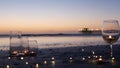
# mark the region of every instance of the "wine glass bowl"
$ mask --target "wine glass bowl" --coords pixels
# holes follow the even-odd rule
[[[117,20],[105,20],[103,23],[102,34],[103,38],[107,43],[112,44],[116,42],[119,38],[119,24]]]
[[[103,35],[103,38],[107,43],[112,44],[116,42],[119,38],[119,35]]]
[[[109,43],[110,45],[110,57],[113,58],[114,58],[113,53],[113,43],[117,42],[117,41],[119,38],[119,25],[118,20],[106,20],[103,22],[102,29],[102,36],[105,42]]]

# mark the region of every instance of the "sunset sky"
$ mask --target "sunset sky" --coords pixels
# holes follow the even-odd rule
[[[78,31],[78,30],[82,28],[87,27],[91,29],[101,29],[101,25],[103,21],[103,20],[110,19],[118,19],[116,20],[120,21],[120,0],[0,0],[0,34],[7,33],[9,33],[9,31],[21,31],[24,33],[41,33],[39,34],[46,33],[74,33]]]

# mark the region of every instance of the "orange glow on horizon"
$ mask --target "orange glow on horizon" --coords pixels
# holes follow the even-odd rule
[[[88,20],[86,19],[87,20],[82,19],[84,20],[78,20],[72,19],[74,20],[69,20],[65,19],[67,20],[61,19],[54,19],[50,18],[52,19],[49,19],[45,20],[47,19],[39,20],[35,19],[29,20],[18,20],[20,19],[12,20],[1,20],[0,22],[2,22],[0,26],[1,30],[0,28],[0,34],[3,33],[9,33],[11,31],[22,31],[22,33],[61,33],[74,32],[78,32],[79,29],[87,27],[87,28],[94,29],[100,29],[100,25],[96,25],[93,23],[92,22],[98,23],[99,22],[95,21],[90,22],[88,18]]]

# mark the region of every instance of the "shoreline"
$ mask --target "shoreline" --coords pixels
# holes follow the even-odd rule
[[[96,33],[90,34],[92,33],[81,34],[83,33],[77,34],[65,34],[59,33],[61,34],[22,34],[22,36],[101,36],[101,33]],[[9,37],[9,34],[0,34],[0,37]]]

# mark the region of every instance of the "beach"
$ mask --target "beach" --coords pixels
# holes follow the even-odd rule
[[[110,45],[104,42],[101,36],[102,35],[93,36],[95,35],[85,35],[83,36],[38,36],[36,37],[32,36],[28,36],[28,39],[31,40],[36,40],[38,44],[38,51],[36,52],[36,56],[10,56],[10,51],[9,53],[10,46],[6,46],[9,45],[9,37],[1,37],[1,39],[4,39],[0,41],[1,43],[1,45],[6,45],[4,46],[0,46],[0,68],[74,68],[72,67],[79,68],[89,68],[87,67],[94,68],[119,68],[120,66],[120,53],[119,48],[120,50],[120,46],[119,39],[117,43],[113,44],[113,48],[112,50],[114,58],[113,56],[113,58],[109,55],[111,55],[110,51],[111,53]]]
[[[59,48],[55,48],[43,49],[39,49],[37,55],[38,56],[30,57],[32,56],[23,57],[23,58],[22,60],[20,55],[20,57],[9,57],[9,52],[7,51],[0,52],[1,55],[0,60],[0,68],[8,68],[5,66],[9,65],[10,67],[11,68],[74,68],[72,67],[79,68],[89,68],[87,67],[94,68],[118,68],[120,67],[119,63],[120,65],[120,58],[119,60],[120,54],[119,50],[120,46],[118,45],[114,45],[113,48],[114,50],[113,51],[114,57],[115,55],[114,63],[112,63],[108,61],[107,61],[110,57],[110,52],[109,45],[99,45],[95,46],[81,46],[73,47],[69,47],[63,48],[65,47]],[[99,64],[98,64],[96,60],[100,58],[100,56],[106,60],[105,63]],[[36,67],[36,64],[40,65],[38,66],[40,67]]]

